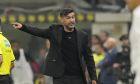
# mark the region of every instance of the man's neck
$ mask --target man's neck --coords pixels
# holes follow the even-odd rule
[[[74,30],[74,28],[68,28],[64,26],[64,31],[67,32],[73,32]]]

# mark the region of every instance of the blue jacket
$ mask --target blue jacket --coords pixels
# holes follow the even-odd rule
[[[104,84],[116,84],[116,83],[118,79],[117,75],[115,74],[113,69],[112,66],[114,63],[116,59],[117,55],[117,49],[115,48],[112,49],[106,52],[104,60],[100,63],[101,71],[101,76],[100,81]]]

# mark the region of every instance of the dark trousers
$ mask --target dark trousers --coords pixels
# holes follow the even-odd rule
[[[0,84],[12,84],[11,77],[8,75],[0,75]]]
[[[53,84],[86,84],[84,81],[82,77],[78,76],[62,76],[64,77],[56,78],[54,76],[53,80]]]

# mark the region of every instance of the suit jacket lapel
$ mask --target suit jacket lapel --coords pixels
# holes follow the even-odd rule
[[[78,51],[80,62],[83,72],[84,78],[85,76],[85,62],[83,56],[81,55],[82,51],[81,48],[82,50],[82,33],[78,30],[76,30],[77,34],[77,46],[78,44],[77,48],[78,46]]]
[[[77,43],[78,47],[77,45],[79,54],[80,56],[81,49],[81,45],[82,47],[81,43],[82,39],[81,36],[82,38],[81,33],[77,28],[76,32],[77,36]]]
[[[62,39],[62,34],[63,28],[58,28],[57,36],[58,44],[61,45]]]

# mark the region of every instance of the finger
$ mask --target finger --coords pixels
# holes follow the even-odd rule
[[[15,27],[19,26],[19,25],[15,23],[11,24]]]
[[[16,22],[10,24],[14,25],[18,24],[20,24]]]
[[[16,30],[18,27],[17,25],[13,25],[13,26]]]

